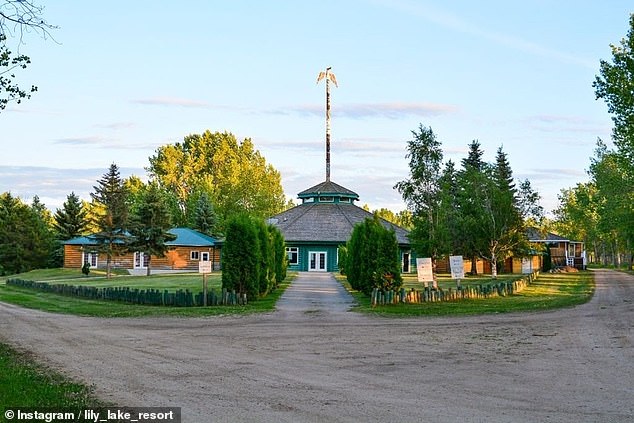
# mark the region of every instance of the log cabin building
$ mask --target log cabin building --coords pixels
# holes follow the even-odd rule
[[[221,250],[218,239],[188,228],[172,228],[169,232],[176,236],[175,240],[165,243],[170,248],[164,257],[151,256],[151,269],[158,271],[164,270],[193,271],[198,271],[198,265],[200,261],[211,261],[213,270],[220,269]],[[68,240],[64,242],[64,268],[75,268],[80,269],[87,262],[91,268],[106,268],[106,257],[98,252],[98,246],[94,238],[89,235]],[[147,270],[148,260],[147,252],[135,251],[112,257],[111,264],[112,268],[126,269],[132,273]]]

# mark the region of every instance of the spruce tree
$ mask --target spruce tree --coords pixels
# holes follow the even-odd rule
[[[105,173],[101,179],[97,181],[97,185],[93,187],[95,192],[91,194],[92,199],[100,206],[102,213],[94,217],[94,226],[98,228],[98,232],[94,234],[94,238],[98,245],[98,251],[106,254],[106,269],[107,277],[111,278],[111,266],[113,257],[122,254],[127,248],[126,244],[129,239],[128,229],[129,227],[128,204],[127,191],[120,176],[119,168],[113,163],[106,174]]]
[[[147,260],[147,276],[151,276],[151,256],[164,257],[169,248],[165,243],[173,240],[177,237],[167,231],[171,228],[171,223],[169,211],[167,204],[164,200],[164,196],[156,183],[150,183],[140,196],[140,201],[132,218],[130,229],[130,233],[132,237],[128,247],[129,250],[148,255]]]
[[[196,202],[192,224],[193,228],[208,235],[213,235],[215,232],[218,219],[214,208],[210,198],[206,192],[202,192]]]
[[[63,204],[61,209],[57,209],[54,215],[54,227],[57,233],[58,238],[62,240],[68,240],[82,235],[85,231],[87,226],[86,213],[78,196],[73,192],[67,196],[67,200]]]

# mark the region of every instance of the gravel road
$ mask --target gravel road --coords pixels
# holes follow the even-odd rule
[[[74,378],[95,386],[98,396],[123,406],[182,406],[183,422],[604,422],[634,422],[634,352],[631,333],[634,322],[634,277],[602,269],[596,272],[596,294],[590,302],[579,307],[548,312],[467,317],[404,319],[371,317],[347,311],[353,301],[329,274],[302,273],[279,301],[277,311],[268,314],[236,317],[102,319],[50,314],[0,303],[0,339],[19,348],[29,350],[45,363]]]

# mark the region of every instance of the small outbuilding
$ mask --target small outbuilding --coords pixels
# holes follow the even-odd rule
[[[574,267],[581,270],[585,269],[587,265],[587,261],[586,252],[584,246],[584,242],[571,240],[556,234],[548,232],[543,233],[534,228],[530,228],[527,232],[528,238],[531,243],[545,245],[548,249],[553,267],[563,267],[567,266]]]

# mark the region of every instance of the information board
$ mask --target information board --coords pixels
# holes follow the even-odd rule
[[[465,275],[464,274],[464,261],[462,256],[450,256],[449,259],[451,274],[451,279],[464,279]]]
[[[201,273],[205,274],[206,273],[211,273],[212,269],[212,265],[211,261],[200,261],[199,264],[199,268],[198,272]]]
[[[432,262],[431,258],[416,258],[417,270],[417,276],[419,282],[434,282],[433,273]]]

